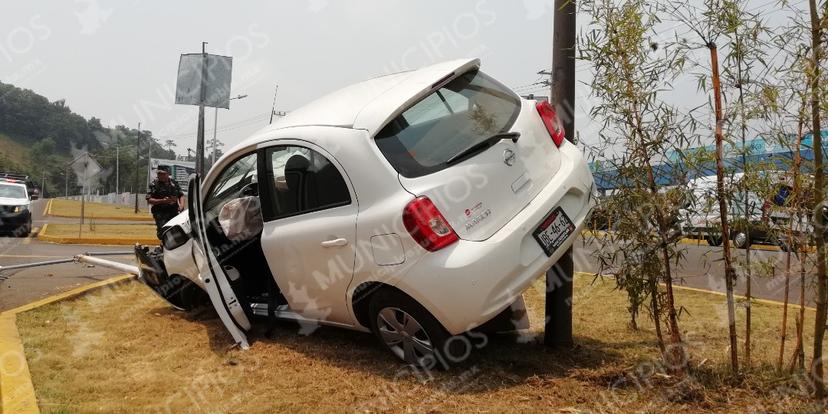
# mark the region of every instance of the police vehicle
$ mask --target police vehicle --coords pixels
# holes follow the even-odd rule
[[[10,233],[15,236],[22,237],[26,237],[31,233],[32,225],[31,204],[28,190],[26,185],[23,181],[16,179],[4,177],[0,177],[0,232],[5,233]]]

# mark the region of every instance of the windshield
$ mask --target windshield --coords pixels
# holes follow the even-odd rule
[[[7,198],[27,198],[26,192],[24,187],[15,185],[5,184],[0,184],[0,197]]]
[[[396,170],[405,177],[418,177],[447,168],[447,161],[464,150],[498,133],[508,132],[520,112],[520,98],[506,87],[478,70],[473,70],[458,77],[424,98],[395,118],[376,135],[376,142],[380,150]]]

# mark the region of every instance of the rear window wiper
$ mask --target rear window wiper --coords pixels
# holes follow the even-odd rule
[[[520,136],[520,132],[502,132],[493,135],[463,150],[457,154],[449,158],[444,164],[449,165],[461,161],[475,154],[484,150],[505,139],[510,139],[516,143]]]

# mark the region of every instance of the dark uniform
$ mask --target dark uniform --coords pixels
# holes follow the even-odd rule
[[[156,179],[151,184],[145,199],[156,198],[175,197],[177,199],[184,195],[180,187],[175,181],[171,179],[167,182],[162,182]],[[160,204],[151,206],[151,211],[157,227],[157,236],[159,240],[161,239],[162,229],[164,225],[178,214],[178,203],[173,204]]]

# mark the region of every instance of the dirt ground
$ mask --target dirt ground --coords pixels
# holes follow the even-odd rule
[[[522,336],[486,338],[487,346],[477,351],[466,364],[446,372],[424,372],[402,365],[383,350],[371,335],[345,330],[279,323],[270,338],[265,336],[266,325],[256,329],[250,351],[233,350],[231,339],[211,312],[187,314],[171,309],[138,282],[108,288],[76,300],[48,306],[17,316],[40,407],[43,412],[122,412],[139,409],[154,412],[466,412],[513,412],[540,411],[563,412],[747,412],[797,412],[808,408],[804,382],[799,376],[777,375],[772,367],[778,353],[781,306],[753,304],[753,369],[741,380],[728,376],[726,315],[722,297],[696,292],[680,291],[677,302],[685,306],[680,322],[692,357],[692,372],[684,379],[670,376],[659,362],[651,323],[642,317],[639,331],[630,330],[624,294],[612,289],[613,281],[583,276],[576,277],[574,327],[577,345],[574,350],[550,349],[538,343],[542,333],[543,279],[526,294],[533,330]],[[794,344],[794,311],[790,312],[786,360]],[[806,311],[806,332],[812,332],[813,311]]]

